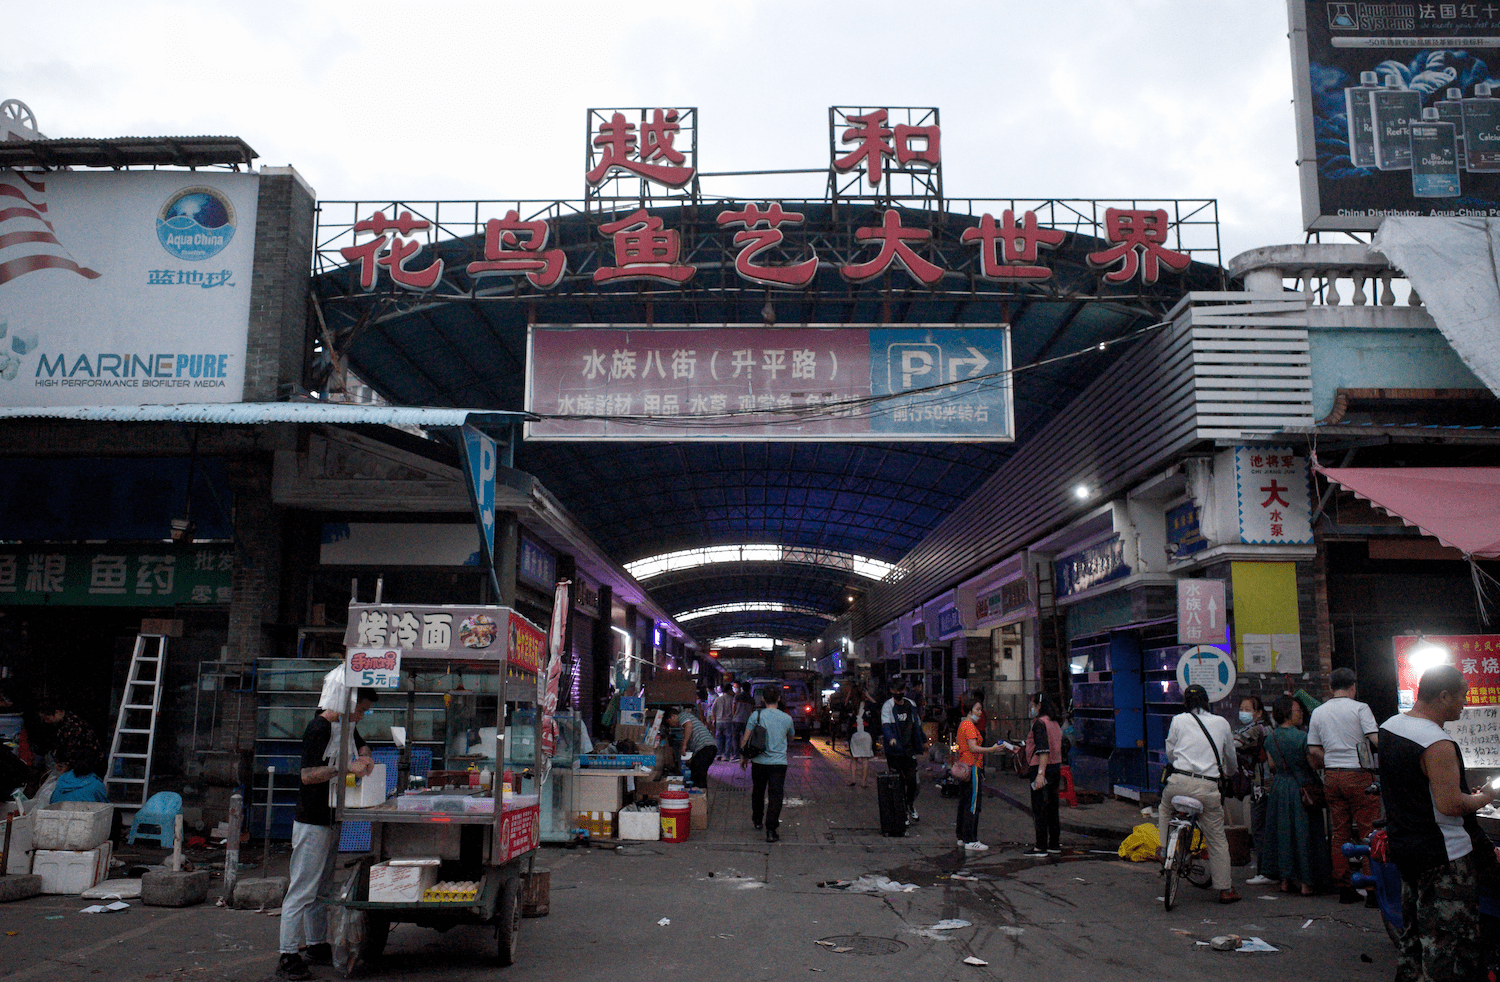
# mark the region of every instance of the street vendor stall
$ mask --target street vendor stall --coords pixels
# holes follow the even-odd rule
[[[360,780],[346,770],[351,756],[352,727],[342,730],[340,755],[347,773],[332,785],[337,820],[371,822],[371,853],[360,861],[339,905],[366,914],[365,958],[379,957],[393,923],[408,923],[445,930],[460,923],[492,925],[496,929],[498,962],[504,967],[514,962],[520,925],[522,882],[532,876],[539,839],[539,784],[545,784],[545,768],[535,767],[539,733],[537,676],[547,649],[546,633],[509,608],[496,606],[435,606],[351,603],[344,673],[351,703],[359,686],[415,694],[417,676],[440,676],[459,680],[445,701],[447,746],[446,770],[409,780],[408,749],[402,754],[395,794],[387,798],[385,776],[380,771]]]

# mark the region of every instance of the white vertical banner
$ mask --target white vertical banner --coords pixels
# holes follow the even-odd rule
[[[562,651],[569,612],[568,598],[570,581],[562,580],[557,582],[549,634],[548,660],[545,669],[538,677],[538,707],[541,726],[540,743],[541,780],[545,780],[546,775],[550,769],[550,760],[556,750],[558,731],[555,716],[559,693]]]

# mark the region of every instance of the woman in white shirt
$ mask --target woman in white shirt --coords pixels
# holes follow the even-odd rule
[[[1224,808],[1218,784],[1222,776],[1234,773],[1237,764],[1232,731],[1228,720],[1211,712],[1207,691],[1201,685],[1190,685],[1184,692],[1184,712],[1172,718],[1165,744],[1165,751],[1172,773],[1162,790],[1158,816],[1159,834],[1165,844],[1173,796],[1184,795],[1197,799],[1204,806],[1198,824],[1207,845],[1213,887],[1219,891],[1219,903],[1236,903],[1242,897],[1232,889],[1231,870],[1225,828]]]

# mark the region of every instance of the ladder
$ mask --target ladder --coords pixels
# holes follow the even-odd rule
[[[167,651],[167,635],[143,633],[136,639],[112,740],[105,781],[112,802],[142,807],[147,801],[157,717],[159,712]]]

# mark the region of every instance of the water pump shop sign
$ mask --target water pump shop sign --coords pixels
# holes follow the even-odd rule
[[[1500,213],[1500,73],[1500,23],[1500,6],[1486,3],[1378,3],[1317,0],[1289,0],[1304,214],[1307,229],[1374,230],[1386,216],[1494,216]]]

